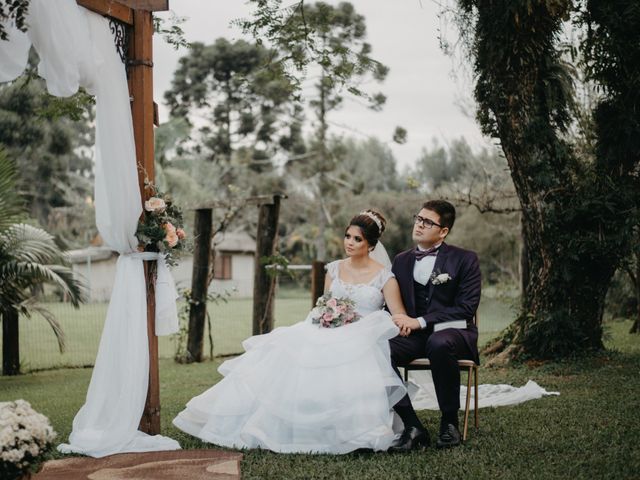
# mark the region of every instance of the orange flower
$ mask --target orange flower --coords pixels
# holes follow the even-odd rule
[[[175,247],[178,243],[179,239],[176,229],[169,221],[163,225],[163,227],[166,233],[165,239],[167,243],[171,248]]]

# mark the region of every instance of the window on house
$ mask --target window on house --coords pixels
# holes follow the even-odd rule
[[[232,272],[231,265],[232,255],[223,253],[216,253],[214,265],[214,279],[223,280],[228,280],[232,279]]]

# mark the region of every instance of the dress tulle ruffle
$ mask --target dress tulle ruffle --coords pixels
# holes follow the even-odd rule
[[[307,321],[288,327],[279,328],[268,334],[249,338],[243,344],[247,353],[221,364],[219,370],[226,378],[205,392],[189,401],[186,408],[173,421],[178,428],[205,441],[219,445],[238,448],[262,448],[280,452],[346,453],[361,448],[386,450],[394,438],[392,406],[407,392],[390,365],[388,340],[399,333],[388,313],[378,310],[352,324],[333,329],[321,328]]]

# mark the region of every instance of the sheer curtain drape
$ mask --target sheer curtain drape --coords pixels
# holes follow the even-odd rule
[[[135,232],[141,212],[141,202],[135,158],[135,148],[127,83],[124,66],[115,49],[113,36],[106,19],[77,5],[75,0],[31,0],[27,22],[29,31],[25,34],[8,24],[9,41],[0,43],[0,81],[8,81],[17,77],[25,68],[30,44],[34,46],[40,58],[39,73],[46,81],[48,92],[58,96],[70,96],[81,86],[96,97],[95,198],[96,224],[105,244],[119,252],[114,287],[85,404],[75,417],[69,443],[58,446],[61,452],[76,452],[96,457],[122,452],[179,449],[177,441],[161,436],[149,436],[137,430],[145,403],[148,380],[149,361],[146,322],[146,290],[142,259],[158,259],[158,266],[156,334],[168,334],[177,331],[176,294],[174,283],[163,259],[154,254],[140,254],[136,252],[137,242]]]

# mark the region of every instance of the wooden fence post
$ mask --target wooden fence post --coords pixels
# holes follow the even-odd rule
[[[273,299],[275,282],[267,273],[265,266],[262,262],[262,258],[272,256],[275,252],[280,205],[281,195],[274,195],[272,201],[259,204],[259,217],[258,222],[254,268],[253,318],[253,335],[267,333],[273,329],[273,319],[274,303]]]
[[[2,316],[3,346],[2,351],[3,363],[2,375],[18,375],[20,372],[19,334],[19,316],[18,311],[14,308],[9,308]]]
[[[194,237],[195,241],[193,259],[191,301],[189,316],[188,337],[187,346],[188,362],[202,362],[204,328],[206,315],[207,279],[209,271],[212,225],[212,208],[207,208],[196,209]]]
[[[311,292],[312,308],[315,307],[316,302],[319,297],[323,295],[324,290],[325,268],[325,263],[321,261],[314,260],[312,263],[311,278]]]

